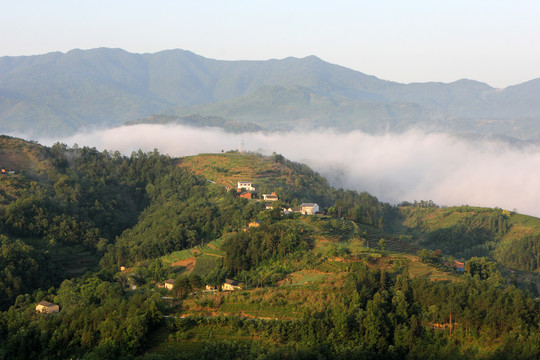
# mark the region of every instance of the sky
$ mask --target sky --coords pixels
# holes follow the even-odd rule
[[[224,60],[262,60],[315,55],[326,61],[385,79],[404,83],[433,81],[450,82],[465,78],[481,81],[499,89],[540,77],[540,2],[535,0],[455,0],[451,1],[415,0],[348,1],[342,0],[253,1],[109,0],[17,0],[0,0],[0,56],[36,55],[56,51],[66,52],[74,48],[87,49],[102,47],[120,48],[137,53],[151,53],[169,49],[184,49],[209,58]]]

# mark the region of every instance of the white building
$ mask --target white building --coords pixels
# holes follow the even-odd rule
[[[301,213],[307,215],[312,215],[318,212],[319,212],[319,208],[318,204],[314,203],[302,203],[300,206]]]
[[[222,288],[223,291],[229,291],[240,290],[242,289],[239,282],[234,280],[228,279],[226,279],[224,283],[221,288]]]
[[[45,301],[40,301],[35,308],[38,313],[47,313],[45,314],[58,313],[59,311],[59,305],[55,304]]]
[[[266,201],[277,201],[278,199],[278,195],[277,197],[276,193],[271,193],[273,194],[263,194],[263,200]]]
[[[243,189],[247,191],[255,191],[255,189],[252,185],[252,182],[246,181],[239,181],[238,184],[237,189]]]
[[[174,288],[174,284],[175,280],[173,279],[169,279],[164,281],[164,287],[168,289],[168,290],[172,290]]]

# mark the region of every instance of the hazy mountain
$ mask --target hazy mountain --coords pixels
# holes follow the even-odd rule
[[[403,84],[387,81],[323,61],[315,56],[262,61],[225,61],[208,59],[184,50],[170,50],[152,54],[133,54],[120,49],[101,48],[90,50],[73,50],[66,53],[51,53],[43,55],[0,58],[0,132],[16,131],[34,134],[67,134],[86,127],[110,127],[161,113],[182,116],[199,114],[203,117],[218,116],[233,122],[248,122],[269,129],[288,129],[296,126],[311,127],[334,127],[342,130],[359,129],[372,132],[389,129],[399,131],[418,123],[431,129],[458,132],[498,133],[521,138],[540,137],[540,78],[501,90],[471,80],[461,80],[451,83],[421,83]]]
[[[187,125],[193,127],[212,127],[224,129],[225,131],[234,133],[253,132],[264,130],[264,129],[257,125],[247,122],[229,121],[221,117],[215,116],[209,116],[205,117],[198,115],[180,116],[161,114],[153,115],[126,123],[126,125],[151,124],[159,124],[161,125],[166,124]]]

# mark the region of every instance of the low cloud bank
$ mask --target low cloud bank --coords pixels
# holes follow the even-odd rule
[[[305,163],[327,178],[332,185],[360,191],[366,191],[387,202],[398,203],[402,201],[431,200],[440,205],[473,205],[505,208],[540,217],[540,148],[535,146],[516,148],[494,141],[469,142],[445,134],[431,133],[427,134],[417,130],[399,134],[370,135],[356,130],[345,134],[328,131],[278,133],[265,134],[261,133],[231,134],[219,129],[164,125],[137,125],[92,132],[58,140],[69,145],[90,146],[102,150],[117,150],[128,155],[139,148],[146,152],[155,149],[172,156],[182,156],[225,151],[239,148],[243,137],[246,150],[268,154],[279,153],[291,160]],[[55,140],[40,139],[41,143],[51,145]]]

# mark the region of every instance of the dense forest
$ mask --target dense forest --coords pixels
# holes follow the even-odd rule
[[[520,289],[516,278],[504,278],[505,268],[525,271],[533,277],[540,264],[538,220],[504,210],[466,207],[441,208],[430,202],[393,205],[382,203],[370,194],[334,188],[313,170],[277,155],[257,158],[268,167],[279,165],[279,171],[261,170],[263,174],[282,174],[263,183],[260,192],[276,190],[281,198],[270,210],[257,198],[249,200],[182,165],[183,161],[155,152],[135,152],[129,155],[57,143],[50,147],[1,136],[0,167],[14,170],[0,176],[0,359],[50,359],[74,357],[87,359],[154,358],[429,358],[534,358],[540,356],[540,311],[534,279]],[[320,203],[322,214],[315,216],[282,213],[282,208],[308,201]],[[203,291],[206,284],[218,286],[229,277],[242,281],[245,289],[237,294]],[[36,303],[44,300],[60,305],[58,314],[36,314]],[[174,281],[173,292],[156,286],[171,277]],[[173,352],[174,344],[197,344],[192,348]],[[455,259],[465,263],[463,273],[451,268]],[[240,316],[254,308],[268,315]],[[234,334],[209,341],[205,334]],[[154,351],[156,339],[166,334],[159,344],[166,350]],[[173,265],[172,254],[178,254],[181,265]],[[440,278],[420,275],[419,268]],[[195,309],[199,315],[180,316]],[[200,267],[188,268],[191,260]],[[294,282],[304,276],[312,280]]]
[[[250,340],[226,341],[203,339],[203,347],[195,354],[191,352],[176,352],[143,356],[149,359],[228,358],[296,358],[386,358],[390,359],[415,358],[487,358],[504,358],[527,359],[537,358],[540,354],[539,303],[514,287],[506,287],[497,277],[485,280],[475,277],[457,283],[431,282],[423,278],[410,279],[406,272],[389,273],[379,269],[373,270],[359,264],[346,274],[341,285],[325,288],[321,294],[323,298],[313,297],[309,300],[315,308],[306,310],[297,319],[261,320],[238,317],[193,317],[187,318],[163,317],[164,307],[159,294],[143,290],[128,296],[120,285],[104,273],[63,282],[54,295],[50,293],[37,293],[62,305],[62,311],[54,316],[36,315],[33,309],[33,297],[20,295],[13,307],[0,315],[0,333],[4,341],[5,357],[12,359],[53,358],[80,356],[85,359],[106,359],[131,358],[141,352],[150,333],[160,326],[165,326],[175,339],[188,339],[192,330],[199,327],[220,333],[225,332],[237,334],[240,339],[259,339],[255,341]]]

